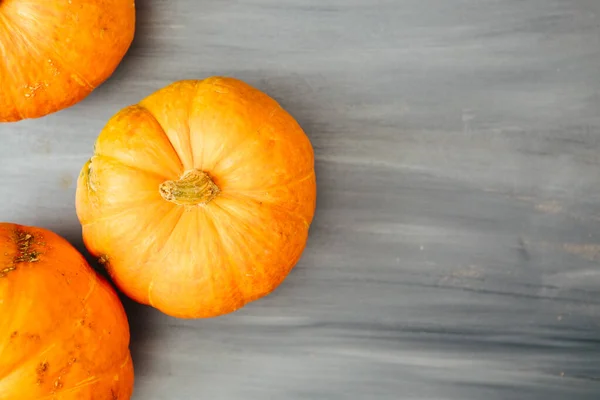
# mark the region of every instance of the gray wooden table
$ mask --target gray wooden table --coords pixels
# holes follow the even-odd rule
[[[43,119],[0,126],[0,220],[43,226],[58,232],[83,249],[74,208],[75,183],[80,167],[90,155],[95,138],[111,114],[175,80],[221,74],[241,78],[274,96],[299,120],[315,145],[319,188],[318,209],[307,251],[298,267],[274,294],[232,315],[212,320],[180,321],[126,301],[133,332],[132,349],[136,365],[136,400],[252,399],[314,399],[535,400],[600,399],[600,1],[589,0],[138,0],[139,18],[136,42],[115,75],[81,104]]]

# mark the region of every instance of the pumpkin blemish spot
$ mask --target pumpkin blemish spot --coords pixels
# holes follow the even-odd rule
[[[0,270],[0,278],[17,269],[17,264],[22,263],[31,263],[39,261],[40,252],[31,249],[31,247],[34,242],[34,238],[31,234],[18,230],[15,233],[15,241],[17,245],[17,254],[13,258],[11,265]]]
[[[14,258],[14,264],[26,262],[35,262],[39,261],[40,252],[30,249],[34,239],[33,235],[26,233],[22,231],[16,231],[16,240],[18,253]]]
[[[35,334],[25,334],[26,338],[33,341],[37,341],[41,340],[41,337],[39,335]]]
[[[42,384],[44,379],[44,377],[49,367],[49,363],[47,362],[42,362],[37,366],[36,370],[37,378],[37,382],[38,384]]]
[[[9,266],[11,267],[7,267],[0,270],[0,278],[4,277],[9,273],[17,269],[16,268],[15,266]]]

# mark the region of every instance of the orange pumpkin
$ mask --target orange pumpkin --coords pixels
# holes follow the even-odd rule
[[[37,118],[70,106],[80,101],[112,74],[128,49],[133,39],[135,27],[135,11],[134,0],[63,0],[41,1],[19,0],[0,0],[0,122],[16,121],[27,118]]]
[[[126,315],[118,298],[111,286],[91,269],[83,257],[67,241],[48,230],[0,222],[0,400],[21,400],[130,399],[133,388],[133,368],[129,350],[129,329]]]
[[[102,261],[118,287],[136,301],[151,305],[169,315],[184,318],[212,317],[231,312],[270,293],[281,283],[301,257],[315,209],[316,185],[313,150],[310,141],[296,121],[274,99],[237,79],[214,77],[201,81],[179,81],[158,91],[137,104],[123,109],[109,121],[97,140],[94,155],[83,168],[78,181],[76,205],[87,249]]]

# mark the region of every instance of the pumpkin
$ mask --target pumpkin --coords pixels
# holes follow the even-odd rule
[[[133,0],[63,0],[41,1],[19,0],[0,0],[0,122],[10,122],[30,118],[37,118],[68,107],[82,100],[113,73],[131,44],[135,28],[135,8]]]
[[[0,400],[21,400],[130,399],[133,388],[133,368],[129,350],[129,327],[123,307],[111,286],[91,269],[82,255],[64,239],[49,230],[0,222]]]
[[[313,149],[307,136],[293,117],[268,95],[237,79],[221,77],[178,81],[150,95],[139,103],[122,109],[110,120],[97,138],[94,155],[83,167],[78,179],[76,205],[86,248],[102,262],[117,286],[135,301],[150,305],[171,316],[182,318],[205,318],[230,313],[272,292],[284,279],[299,260],[304,250],[315,210],[316,184]]]

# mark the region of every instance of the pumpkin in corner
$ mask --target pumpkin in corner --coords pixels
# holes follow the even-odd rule
[[[119,64],[132,43],[135,29],[135,0],[53,0],[41,1],[19,0],[0,0],[0,122],[12,122],[30,118],[38,118],[71,106],[82,100],[111,75]]]
[[[96,142],[94,155],[83,168],[78,179],[76,205],[86,248],[103,263],[117,286],[126,294],[138,302],[151,305],[169,315],[182,318],[213,317],[232,312],[252,301],[268,295],[282,282],[299,260],[304,249],[315,210],[316,186],[313,149],[307,136],[293,117],[268,95],[235,78],[214,77],[203,80],[190,80],[175,82],[116,114],[103,129]]]
[[[49,230],[0,222],[0,400],[37,400],[42,399],[73,400],[112,399],[129,400],[133,391],[134,371],[129,349],[129,326],[125,312],[113,288],[91,268],[81,254],[64,239]]]

